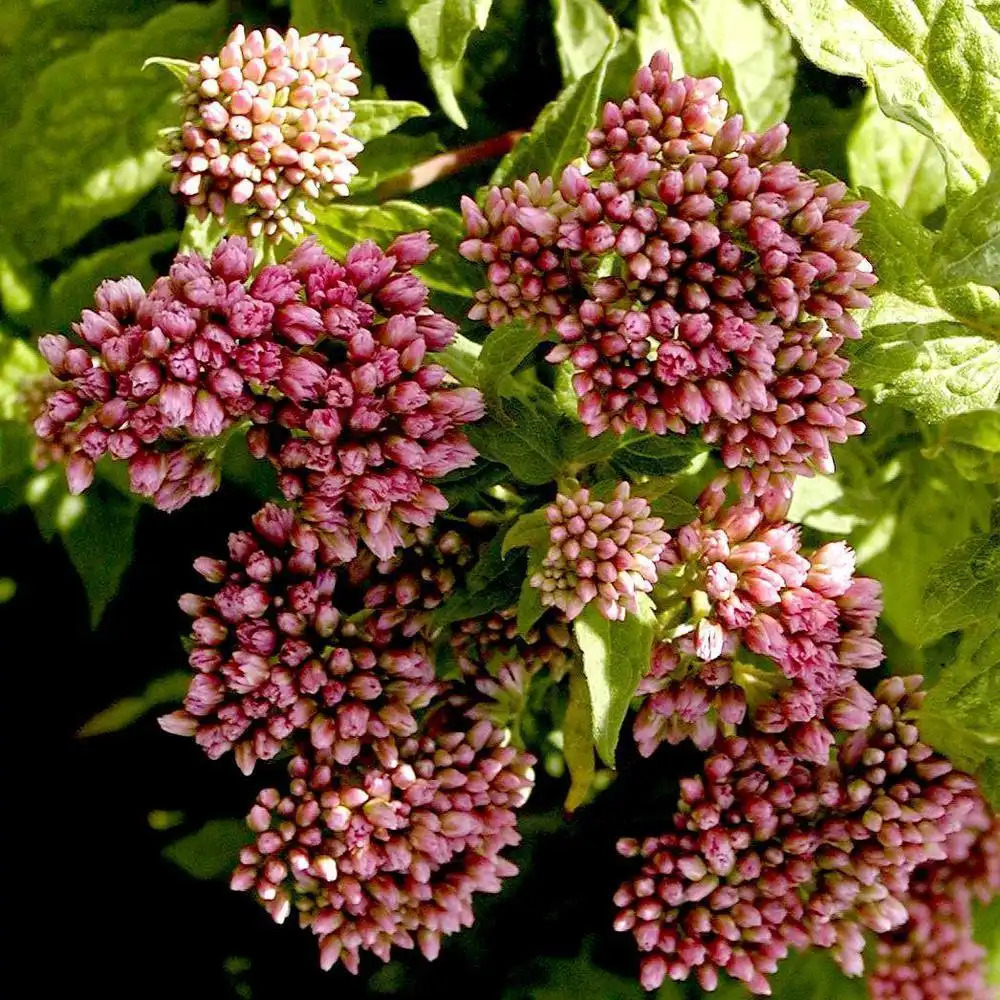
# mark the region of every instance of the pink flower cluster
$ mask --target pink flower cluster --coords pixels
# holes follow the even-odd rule
[[[327,970],[339,961],[352,972],[358,972],[360,951],[368,951],[387,961],[393,948],[413,949],[415,943],[429,960],[437,957],[441,938],[473,923],[472,901],[476,892],[498,892],[502,881],[518,870],[501,852],[517,843],[516,810],[525,802],[533,784],[532,757],[506,743],[506,733],[485,719],[477,720],[449,705],[430,720],[421,735],[405,739],[384,738],[374,741],[366,755],[347,768],[328,751],[307,750],[291,760],[289,790],[264,789],[247,818],[257,840],[243,850],[232,880],[233,889],[252,890],[278,923],[295,908],[300,922],[318,938],[321,965]]]
[[[402,543],[407,526],[426,526],[447,506],[441,491],[428,480],[472,464],[477,454],[460,428],[483,415],[482,397],[476,388],[449,387],[445,368],[428,362],[427,353],[445,348],[457,332],[455,324],[427,307],[427,288],[410,269],[426,260],[434,247],[425,232],[398,237],[384,253],[372,242],[357,244],[340,264],[307,240],[283,264],[265,268],[258,279],[273,291],[276,337],[298,350],[285,363],[277,383],[283,398],[253,414],[260,425],[249,432],[251,452],[274,463],[285,498],[297,501],[303,516],[328,535],[346,560],[354,555],[359,537],[381,558],[388,558]]]
[[[618,844],[621,854],[642,859],[639,874],[618,889],[616,929],[631,931],[642,953],[642,984],[655,990],[666,977],[682,981],[694,973],[703,989],[715,989],[720,971],[747,984],[753,993],[770,994],[767,978],[791,948],[830,947],[846,973],[861,973],[864,929],[887,935],[908,920],[907,895],[922,866],[947,859],[949,848],[983,809],[974,782],[921,741],[911,718],[922,700],[919,677],[893,677],[879,684],[868,719],[848,735],[836,758],[818,761],[795,752],[782,739],[762,734],[721,739],[706,760],[701,775],[683,780],[680,808],[668,833],[642,841],[626,840]]]
[[[171,510],[218,488],[218,469],[212,460],[220,435],[252,411],[257,393],[272,385],[281,367],[279,348],[271,339],[274,305],[256,295],[249,283],[254,256],[243,238],[222,240],[208,262],[196,254],[178,255],[166,277],[159,277],[147,293],[134,277],[102,282],[95,295],[95,310],[85,310],[73,329],[78,341],[53,333],[39,340],[39,348],[61,386],[49,393],[33,427],[49,453],[65,462],[71,492],[82,493],[92,482],[95,462],[105,455],[128,462],[132,491],[151,498],[161,509]]]
[[[820,184],[780,157],[788,132],[783,124],[760,135],[745,132],[740,115],[726,118],[717,80],[672,79],[669,57],[660,52],[636,75],[629,99],[605,105],[600,128],[591,133],[590,177],[568,165],[558,183],[534,177],[488,193],[483,211],[468,197],[462,203],[468,238],[459,248],[468,259],[485,264],[488,281],[470,315],[494,326],[518,316],[560,341],[547,358],[571,364],[580,417],[591,434],[632,429],[663,434],[697,428],[704,439],[719,446],[726,468],[761,468],[752,485],[762,491],[769,476],[832,471],[831,446],[864,429],[854,415],[863,407],[844,377],[849,363],[838,353],[845,339],[860,336],[849,310],[870,304],[864,290],[876,281],[866,260],[853,249],[861,234],[853,227],[867,205],[845,201],[845,184]]]
[[[612,621],[623,620],[628,612],[637,613],[636,593],[649,593],[656,580],[656,563],[669,539],[661,518],[652,517],[649,502],[641,497],[630,497],[630,483],[622,482],[615,486],[610,501],[592,499],[588,488],[581,488],[569,496],[561,494],[545,509],[551,544],[538,570],[530,578],[530,585],[540,590],[541,604],[559,609],[567,620],[575,619],[594,600],[601,615]]]
[[[351,161],[364,147],[348,130],[354,118],[349,99],[359,93],[354,81],[360,74],[340,36],[321,34],[300,35],[293,27],[283,36],[272,29],[248,32],[240,24],[234,28],[218,56],[206,56],[188,73],[182,98],[185,120],[168,141],[169,168],[175,175],[171,187],[202,219],[210,213],[222,221],[232,206],[251,238],[262,234],[273,240],[302,235],[302,223],[315,221],[308,204],[335,194],[347,195],[347,186],[357,169]]]
[[[718,723],[739,724],[746,710],[745,688],[758,702],[753,715],[754,729],[770,733],[784,732],[791,748],[808,759],[825,760],[833,738],[823,719],[825,710],[834,714],[838,725],[853,729],[870,708],[866,693],[854,683],[857,672],[879,665],[883,649],[873,634],[881,607],[878,582],[854,575],[854,553],[842,542],[827,544],[809,555],[801,552],[798,528],[788,523],[768,523],[759,507],[744,504],[727,509],[712,522],[696,521],[682,528],[663,550],[658,567],[658,609],[671,611],[682,624],[675,634],[664,638],[654,652],[651,670],[638,689],[644,699],[633,730],[642,755],[649,755],[664,741],[675,743],[689,737],[703,750],[713,743]]]

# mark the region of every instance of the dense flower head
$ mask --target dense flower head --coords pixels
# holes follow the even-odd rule
[[[621,104],[606,104],[600,128],[591,133],[590,176],[568,164],[558,181],[536,178],[488,193],[483,212],[467,198],[462,204],[468,238],[459,249],[469,259],[486,265],[487,283],[470,315],[496,326],[513,316],[531,320],[542,333],[559,338],[548,360],[571,365],[581,420],[591,434],[635,428],[659,434],[684,433],[695,426],[707,441],[718,444],[727,468],[760,467],[775,475],[833,471],[830,446],[864,430],[854,415],[863,407],[844,378],[849,364],[839,352],[845,339],[861,335],[849,311],[870,304],[864,290],[876,281],[866,260],[854,248],[861,236],[855,225],[866,203],[846,200],[846,186],[839,182],[820,184],[780,157],[789,131],[783,124],[759,135],[745,131],[739,114],[726,118],[717,80],[672,79],[669,59],[660,52],[635,77],[632,94]]]
[[[300,246],[282,264],[265,268],[254,283],[276,301],[275,335],[290,349],[277,382],[282,398],[255,410],[249,441],[253,453],[274,463],[285,498],[296,500],[304,517],[332,538],[346,560],[355,556],[359,536],[380,559],[389,558],[401,544],[407,526],[426,526],[447,506],[443,494],[430,480],[473,463],[477,454],[460,428],[483,415],[482,397],[477,389],[455,386],[442,366],[428,362],[427,353],[444,349],[454,337],[456,324],[426,307],[428,289],[410,269],[426,260],[433,248],[427,232],[399,236],[383,253],[372,241],[356,245],[340,264],[310,240]]]
[[[167,731],[193,736],[213,759],[233,750],[240,769],[249,774],[258,760],[272,759],[297,730],[307,730],[311,743],[344,764],[353,760],[370,740],[413,735],[417,727],[414,711],[427,705],[439,691],[430,649],[422,630],[424,603],[399,578],[389,591],[369,563],[342,566],[320,532],[288,511],[270,503],[253,517],[251,530],[231,534],[227,559],[200,558],[194,566],[213,588],[209,595],[186,594],[179,603],[193,618],[189,661],[195,673],[181,709],[159,720]],[[427,576],[432,586],[450,586],[431,558]],[[452,539],[445,534],[442,545],[451,549]],[[433,546],[425,538],[424,553]]]
[[[913,874],[905,901],[908,921],[895,931],[879,936],[876,945],[876,961],[867,979],[873,1000],[991,1000],[985,974],[986,951],[973,938],[973,901],[988,902],[1000,892],[1000,822],[980,800],[977,808],[967,815],[961,829],[949,837],[945,845],[947,860],[923,867]]]
[[[821,721],[826,710],[837,712],[838,728],[850,729],[866,725],[870,698],[854,681],[857,671],[877,666],[882,660],[881,645],[873,635],[881,605],[877,582],[854,575],[854,555],[844,543],[828,543],[812,553],[802,552],[798,529],[791,524],[766,522],[759,506],[742,503],[722,511],[712,522],[696,521],[678,530],[663,550],[658,567],[657,605],[681,622],[654,652],[650,674],[639,689],[646,696],[635,723],[635,737],[642,753],[649,754],[663,741],[676,742],[690,735],[700,747],[709,745],[719,722],[738,724],[746,701],[733,687],[742,687],[754,698],[753,725],[764,732],[786,732],[794,749],[824,761],[833,738]]]
[[[538,570],[530,578],[531,585],[540,590],[542,606],[558,608],[568,621],[576,618],[593,600],[601,614],[610,621],[623,620],[628,612],[638,613],[636,594],[650,592],[656,580],[656,564],[670,536],[662,530],[663,519],[651,516],[650,502],[641,497],[632,497],[630,483],[622,482],[616,485],[608,502],[591,497],[589,488],[580,488],[571,495],[560,494],[546,509],[550,546]]]
[[[95,295],[95,309],[85,310],[73,329],[76,341],[55,333],[42,336],[38,347],[61,385],[50,392],[33,426],[46,451],[65,462],[71,492],[81,492],[92,482],[95,462],[105,455],[128,462],[132,489],[168,511],[218,488],[218,471],[211,459],[217,437],[249,414],[255,403],[255,391],[271,385],[281,367],[278,348],[271,340],[274,305],[255,296],[248,284],[254,256],[242,238],[223,239],[207,261],[195,253],[177,255],[167,276],[158,278],[147,292],[133,276],[100,284]]]
[[[314,33],[302,36],[293,27],[283,36],[272,29],[247,31],[237,24],[218,56],[206,56],[190,69],[182,99],[185,119],[168,141],[169,168],[175,175],[171,188],[203,218],[210,213],[222,220],[232,205],[235,216],[244,218],[249,236],[263,234],[272,239],[300,236],[303,222],[315,221],[308,204],[335,194],[346,195],[348,183],[358,170],[351,161],[364,147],[348,131],[354,117],[349,100],[359,92],[354,82],[360,74],[340,36]]]
[[[442,937],[473,923],[472,901],[476,892],[496,892],[518,870],[501,852],[519,842],[515,813],[525,802],[533,785],[532,757],[509,744],[506,731],[448,705],[430,717],[421,733],[405,739],[381,738],[348,768],[325,752],[307,748],[289,763],[290,785],[285,793],[273,788],[262,791],[247,820],[257,839],[243,850],[231,883],[235,890],[252,890],[278,923],[293,910],[318,939],[321,965],[326,969],[339,962],[356,974],[362,950],[388,961],[392,948],[419,948],[428,959],[436,958]]]

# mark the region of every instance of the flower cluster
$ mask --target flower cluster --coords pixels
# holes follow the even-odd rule
[[[592,499],[588,488],[581,488],[569,496],[560,494],[545,511],[551,544],[537,572],[530,577],[530,584],[540,591],[542,606],[558,608],[568,621],[576,618],[592,600],[601,614],[610,621],[623,620],[627,612],[638,613],[636,594],[650,592],[656,580],[656,564],[670,537],[662,530],[664,520],[652,516],[648,501],[640,497],[632,497],[630,483],[622,482],[615,486],[610,501]]]
[[[346,768],[327,751],[306,750],[289,764],[291,783],[285,794],[272,787],[261,792],[247,820],[257,835],[254,844],[244,849],[232,880],[233,889],[252,890],[278,923],[295,908],[301,924],[318,937],[321,965],[328,969],[338,962],[357,973],[360,951],[368,951],[387,961],[392,948],[419,948],[428,959],[436,958],[441,938],[473,923],[472,900],[476,892],[498,892],[503,879],[516,873],[516,868],[501,852],[517,843],[516,810],[525,802],[533,784],[532,757],[507,743],[504,730],[448,705],[441,716],[432,717],[420,737],[376,740],[368,755]]]
[[[816,761],[795,752],[780,738],[763,734],[718,740],[699,775],[681,781],[681,802],[671,832],[642,841],[624,840],[618,846],[623,856],[643,858],[639,874],[618,889],[616,928],[631,931],[643,953],[642,983],[655,990],[665,978],[684,979],[694,973],[704,989],[715,989],[720,971],[746,983],[754,993],[769,994],[767,979],[790,948],[830,947],[846,972],[860,973],[864,928],[885,935],[907,923],[907,893],[919,867],[948,858],[948,848],[982,807],[973,781],[922,742],[911,719],[922,699],[919,677],[894,677],[879,684],[867,722],[848,735],[836,758]]]
[[[739,505],[727,509],[711,522],[696,521],[680,529],[666,546],[659,560],[658,607],[671,609],[683,624],[655,650],[650,671],[639,689],[645,700],[635,720],[634,734],[641,753],[649,756],[664,739],[674,744],[689,736],[703,749],[713,742],[718,722],[738,724],[746,711],[745,689],[754,699],[753,725],[762,732],[785,732],[793,749],[821,762],[826,758],[833,737],[821,720],[826,709],[837,716],[837,724],[849,729],[865,718],[866,693],[854,683],[856,672],[879,665],[883,653],[874,632],[881,606],[878,582],[854,575],[854,555],[844,543],[828,543],[809,555],[801,551],[798,529],[789,523],[767,523],[759,506]]]
[[[105,455],[128,462],[132,491],[151,498],[160,509],[171,510],[218,488],[218,471],[211,459],[220,435],[248,415],[255,405],[255,393],[272,384],[281,367],[280,353],[271,338],[274,307],[248,284],[254,257],[244,239],[223,239],[208,262],[196,254],[179,254],[166,277],[159,278],[147,292],[134,277],[102,282],[95,295],[95,310],[85,310],[73,329],[78,342],[57,334],[43,335],[38,346],[60,384],[49,393],[33,426],[47,453],[65,462],[71,492],[83,492],[92,482],[95,462]]]
[[[334,194],[347,195],[347,186],[357,169],[351,161],[364,147],[348,130],[354,118],[349,99],[359,93],[354,82],[360,74],[340,36],[321,34],[300,35],[293,27],[283,37],[272,29],[248,32],[240,25],[234,28],[218,56],[206,56],[188,73],[182,98],[185,120],[169,139],[169,169],[175,174],[171,189],[203,219],[210,213],[222,220],[232,205],[252,238],[262,234],[273,240],[302,235],[302,223],[315,221],[308,204]]]
[[[763,468],[763,489],[768,477],[833,470],[829,447],[864,429],[854,415],[863,405],[843,378],[849,363],[838,353],[845,339],[860,336],[849,310],[870,304],[864,292],[875,280],[865,259],[853,249],[861,235],[854,227],[866,204],[845,201],[846,186],[838,182],[822,185],[780,157],[788,132],[783,124],[759,135],[745,131],[739,114],[726,118],[717,79],[672,78],[669,58],[660,52],[636,76],[628,99],[605,105],[600,128],[590,133],[590,177],[568,165],[558,181],[535,177],[488,193],[483,211],[468,197],[462,201],[468,239],[459,248],[468,259],[485,264],[488,282],[469,315],[495,326],[511,317],[525,318],[560,341],[547,358],[571,364],[581,419],[591,434],[635,428],[660,434],[698,428],[704,439],[719,446],[726,468]]]
[[[372,242],[357,244],[339,264],[310,241],[299,246],[283,264],[266,268],[257,281],[267,281],[280,303],[275,316],[276,337],[299,350],[285,362],[277,384],[284,398],[253,416],[261,424],[249,433],[251,452],[274,463],[285,498],[296,500],[305,518],[336,540],[344,559],[354,556],[359,536],[380,558],[388,558],[402,543],[407,526],[427,526],[446,505],[442,492],[428,480],[472,464],[476,455],[460,427],[482,416],[482,399],[477,389],[449,387],[445,368],[427,362],[427,352],[443,350],[455,336],[455,324],[427,308],[427,288],[410,270],[427,259],[433,247],[426,233],[398,237],[384,253]]]

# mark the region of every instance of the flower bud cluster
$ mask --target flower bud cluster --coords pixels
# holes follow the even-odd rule
[[[821,720],[827,709],[836,715],[836,726],[849,730],[865,724],[871,697],[854,683],[856,672],[878,666],[883,654],[874,633],[881,604],[876,581],[854,575],[854,555],[844,543],[829,543],[812,553],[802,553],[798,529],[789,523],[768,524],[759,505],[742,504],[726,509],[712,522],[696,521],[678,530],[659,558],[657,608],[671,610],[683,624],[655,650],[650,670],[639,691],[645,698],[633,728],[640,751],[649,756],[664,739],[674,744],[689,736],[703,749],[712,744],[718,723],[739,724],[746,708],[745,688],[754,698],[753,725],[762,732],[786,732],[792,749],[822,763],[827,757],[833,737]]]
[[[515,812],[526,801],[533,784],[532,757],[508,744],[506,731],[448,706],[430,720],[421,735],[403,739],[386,738],[375,741],[367,754],[346,768],[328,752],[308,748],[289,763],[290,785],[285,793],[271,787],[261,792],[247,820],[257,839],[243,850],[232,880],[233,889],[252,890],[278,923],[295,908],[301,925],[318,937],[321,965],[327,969],[339,962],[356,974],[362,950],[388,961],[392,947],[410,949],[416,945],[429,960],[437,956],[442,937],[473,923],[472,900],[477,892],[498,892],[502,881],[518,870],[501,852],[519,842]]]
[[[38,346],[60,384],[49,393],[33,427],[48,454],[65,462],[71,492],[80,493],[92,483],[95,462],[105,455],[128,463],[132,491],[171,511],[194,497],[209,494],[218,487],[218,469],[210,459],[218,437],[253,410],[256,392],[272,385],[281,368],[280,352],[271,339],[274,305],[256,295],[249,281],[254,256],[243,238],[230,238],[219,243],[208,262],[196,254],[179,254],[166,277],[158,278],[147,293],[134,277],[102,282],[95,295],[95,310],[85,310],[73,329],[78,341],[56,334],[43,335]]]
[[[362,149],[362,143],[348,133],[354,118],[349,99],[359,93],[354,82],[360,74],[340,36],[316,33],[302,36],[292,27],[284,36],[269,28],[264,32],[235,26],[218,56],[206,56],[189,72],[182,97],[185,121],[170,137],[168,168],[175,174],[171,187],[202,219],[210,213],[222,221],[231,206],[252,238],[262,234],[272,240],[302,235],[302,223],[315,221],[308,203],[347,193],[347,185],[358,170],[351,161]]]
[[[769,476],[832,471],[831,446],[864,429],[854,415],[863,405],[843,378],[849,363],[839,352],[844,340],[861,335],[849,311],[870,304],[864,290],[876,281],[866,260],[853,249],[861,235],[854,225],[867,205],[848,201],[843,183],[820,184],[780,157],[789,131],[782,124],[760,135],[746,132],[739,114],[726,118],[717,80],[672,79],[670,60],[660,52],[635,77],[631,95],[621,104],[607,103],[599,128],[590,133],[589,176],[568,165],[558,181],[535,177],[488,193],[483,211],[467,197],[462,205],[468,238],[459,248],[468,259],[485,265],[488,283],[469,315],[495,326],[517,316],[560,340],[548,356],[550,362],[571,364],[580,417],[590,434],[634,428],[658,434],[685,433],[692,427],[720,449],[726,468],[763,468],[763,489]]]
[[[252,453],[274,464],[284,496],[297,502],[304,518],[333,539],[345,560],[354,557],[359,537],[382,560],[401,546],[407,526],[427,526],[447,506],[442,492],[428,480],[472,464],[477,455],[460,427],[483,416],[482,398],[477,389],[451,386],[445,368],[427,362],[427,353],[444,349],[453,339],[457,326],[426,306],[428,289],[410,269],[425,261],[434,248],[426,232],[397,237],[384,254],[372,241],[356,245],[340,264],[310,240],[297,247],[284,263],[267,268],[260,275],[276,305],[275,336],[295,352],[286,359],[277,383],[281,398],[255,412],[249,440]]]
[[[530,585],[539,589],[542,606],[558,608],[568,621],[575,618],[594,600],[601,615],[611,621],[622,621],[628,612],[637,613],[636,593],[650,593],[656,580],[656,564],[669,540],[661,518],[652,517],[649,502],[641,497],[631,497],[629,482],[616,484],[609,501],[592,499],[588,488],[581,488],[569,496],[561,494],[546,509],[550,546],[539,568],[530,578]]]

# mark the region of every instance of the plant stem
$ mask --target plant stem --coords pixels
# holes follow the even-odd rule
[[[414,166],[406,172],[388,179],[377,187],[375,193],[380,202],[421,189],[443,178],[484,161],[501,157],[511,150],[517,141],[524,135],[523,131],[513,130],[469,146],[463,147],[437,155]]]

